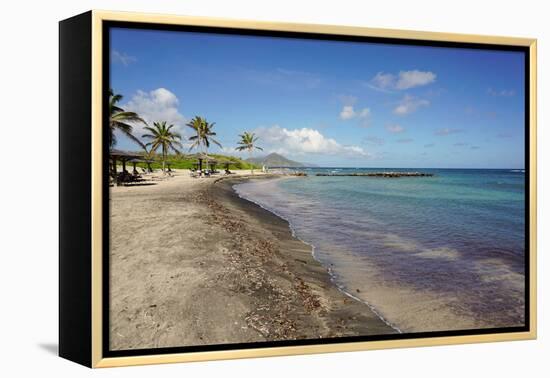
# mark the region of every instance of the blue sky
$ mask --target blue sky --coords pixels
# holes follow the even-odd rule
[[[147,122],[164,121],[175,124],[185,137],[192,135],[184,123],[197,114],[216,124],[215,130],[226,154],[238,155],[234,148],[242,131],[255,131],[265,152],[278,152],[292,159],[324,166],[383,167],[516,168],[524,168],[524,61],[522,53],[510,52],[341,42],[123,29],[111,30],[111,87],[123,96],[122,107],[139,113]],[[117,149],[137,150],[131,141],[119,135]],[[135,134],[141,137],[142,129],[136,124]]]

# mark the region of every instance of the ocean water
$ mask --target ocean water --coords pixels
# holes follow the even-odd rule
[[[434,177],[388,178],[362,177],[316,177],[314,173],[337,173],[379,171],[384,169],[356,169],[317,168],[304,170],[309,176],[256,181],[234,185],[239,196],[254,202],[287,220],[296,237],[313,246],[314,257],[328,268],[334,281],[344,292],[366,303],[381,317],[399,331],[411,332],[520,326],[524,325],[525,255],[525,174],[523,170],[468,170],[424,169],[420,171],[434,173]]]

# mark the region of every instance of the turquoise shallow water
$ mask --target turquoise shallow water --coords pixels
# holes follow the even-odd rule
[[[314,256],[331,270],[335,282],[347,292],[370,304],[389,322],[400,330],[409,331],[517,326],[524,323],[525,186],[525,173],[521,170],[452,170],[424,169],[420,171],[434,173],[435,177],[387,178],[359,177],[315,177],[316,172],[344,173],[348,172],[379,171],[384,169],[353,169],[320,168],[306,170],[308,177],[277,180],[262,180],[236,185],[235,190],[243,197],[255,202],[288,220],[297,237],[314,246]]]

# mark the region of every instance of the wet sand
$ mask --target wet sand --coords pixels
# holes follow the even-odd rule
[[[345,295],[336,288],[325,268],[313,258],[310,246],[293,237],[287,222],[256,205],[237,196],[231,187],[236,181],[251,179],[240,173],[236,177],[193,179],[183,170],[164,180],[160,174],[150,185],[111,188],[110,309],[110,350],[118,350],[322,338],[395,333],[368,306]],[[256,174],[253,179],[270,179]]]

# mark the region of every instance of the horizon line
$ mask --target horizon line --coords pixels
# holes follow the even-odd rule
[[[299,167],[282,166],[272,167],[275,168],[314,168],[347,169],[458,169],[464,170],[468,169],[473,170],[526,170],[526,167],[505,167],[501,168],[495,167],[415,167],[393,166],[394,167],[385,166],[336,166],[327,165],[323,166],[312,163],[306,163],[295,161],[298,163],[305,164]],[[248,159],[233,155],[229,155],[222,153],[212,152],[211,155],[218,155],[234,157],[245,161]],[[143,153],[142,149],[138,151],[134,150],[120,150],[122,151],[136,153]],[[183,153],[180,155],[191,155],[199,153],[198,151],[193,153],[189,152],[190,153]],[[167,156],[178,156],[175,154],[170,154]],[[280,155],[284,157],[288,159],[286,156]],[[314,164],[312,165],[306,165],[308,164]]]

